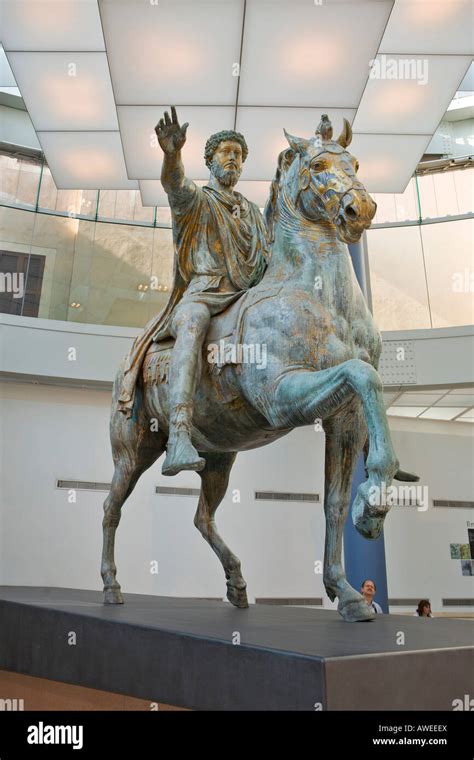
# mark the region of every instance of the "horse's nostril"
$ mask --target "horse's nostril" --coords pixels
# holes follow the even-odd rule
[[[345,213],[348,218],[350,218],[354,219],[357,217],[357,213],[354,208],[350,205],[345,208]]]

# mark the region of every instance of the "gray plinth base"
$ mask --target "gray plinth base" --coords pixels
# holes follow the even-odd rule
[[[241,611],[227,603],[127,594],[124,606],[103,606],[100,592],[72,589],[23,587],[0,587],[0,669],[61,681],[200,710],[313,710],[321,707],[325,710],[452,710],[452,701],[470,693],[474,659],[474,625],[469,621],[392,616],[381,616],[371,623],[347,624],[333,611],[257,605]],[[397,643],[402,632],[405,638],[404,646]]]

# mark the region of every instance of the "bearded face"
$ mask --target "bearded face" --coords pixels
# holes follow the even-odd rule
[[[212,158],[210,169],[212,174],[217,178],[220,183],[226,187],[234,187],[239,179],[242,169],[242,149],[240,143],[233,140],[221,142],[216,149]]]

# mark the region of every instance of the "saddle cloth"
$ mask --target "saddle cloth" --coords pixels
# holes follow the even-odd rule
[[[244,319],[248,309],[263,300],[277,296],[280,292],[283,286],[279,284],[266,287],[257,286],[248,290],[239,300],[232,304],[224,311],[212,318],[205,342],[205,350],[211,344],[218,346],[222,341],[227,346],[242,346],[242,338]],[[145,383],[155,385],[167,383],[169,372],[170,352],[174,345],[174,338],[167,338],[161,341],[152,343],[144,359],[142,369],[142,378]],[[220,361],[214,362],[205,362],[210,373],[219,374],[226,365],[232,364],[237,365],[242,364],[240,351],[225,351]]]

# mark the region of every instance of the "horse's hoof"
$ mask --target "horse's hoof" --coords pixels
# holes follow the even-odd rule
[[[359,601],[351,601],[343,605],[339,604],[338,607],[338,612],[346,622],[365,622],[374,620],[376,616],[372,609],[367,604],[364,600]]]
[[[374,540],[380,537],[383,529],[384,521],[382,517],[365,517],[361,517],[353,520],[355,526],[358,532],[365,538],[370,540]]]
[[[365,538],[373,540],[379,538],[382,532],[384,523],[384,516],[374,516],[370,515],[370,505],[366,503],[362,497],[358,494],[355,499],[352,509],[352,521],[358,532]]]
[[[104,604],[124,604],[124,600],[120,588],[112,588],[110,589],[104,590]]]
[[[247,608],[249,607],[247,596],[246,587],[242,588],[236,588],[235,586],[227,585],[227,599],[235,606],[239,608]]]

